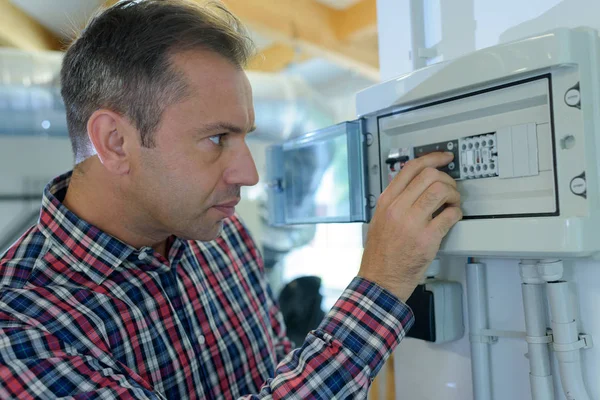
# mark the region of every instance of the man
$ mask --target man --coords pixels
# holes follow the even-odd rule
[[[62,70],[62,90],[76,163],[74,170],[53,180],[45,189],[40,219],[0,260],[0,398],[134,398],[138,399],[227,398],[365,398],[370,383],[413,321],[411,311],[404,305],[448,230],[461,218],[455,181],[435,169],[450,162],[452,156],[439,153],[410,163],[380,197],[370,230],[359,273],[317,329],[294,352],[285,336],[282,320],[265,279],[258,250],[241,221],[234,214],[241,186],[257,184],[257,172],[245,141],[254,124],[251,88],[242,68],[250,53],[250,45],[238,22],[230,15],[174,1],[151,0],[143,2],[121,2],[93,19],[65,55]],[[445,211],[432,220],[431,215],[446,203]]]

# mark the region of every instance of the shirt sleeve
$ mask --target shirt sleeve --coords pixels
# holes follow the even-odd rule
[[[283,318],[273,298],[272,293],[263,275],[277,356],[277,360],[281,360],[276,369],[274,378],[267,381],[263,386],[259,394],[250,394],[241,398],[245,400],[266,399],[301,399],[366,398],[371,383],[392,352],[404,337],[414,322],[413,314],[409,307],[388,291],[376,284],[361,277],[354,278],[316,330],[309,333],[304,343],[301,347],[290,352],[291,344],[286,336]],[[242,221],[237,218],[238,228],[249,250],[264,275],[262,259],[255,244]]]
[[[0,324],[0,399],[53,399],[57,398],[72,399],[165,399],[161,395],[152,391],[149,385],[133,372],[100,362],[98,358],[91,355],[78,354],[76,350],[52,335],[32,327],[11,323],[9,327],[5,324]],[[0,321],[3,316],[0,311]]]
[[[357,276],[350,284],[317,329],[309,333],[303,345],[286,356],[277,367],[275,377],[265,383],[259,394],[246,396],[242,399],[299,399],[366,398],[370,384],[392,352],[402,339],[414,321],[412,310],[384,288]],[[278,317],[274,321],[275,332],[283,326]],[[285,344],[277,350],[283,350],[289,345]],[[285,332],[279,331],[280,336],[285,337]]]

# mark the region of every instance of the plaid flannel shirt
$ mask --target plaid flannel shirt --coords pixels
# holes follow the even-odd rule
[[[170,238],[167,259],[148,247],[135,249],[79,218],[62,204],[71,176],[69,172],[51,182],[45,189],[39,222],[25,233],[0,259],[0,398],[75,398],[198,399],[365,398],[370,383],[412,322],[410,309],[379,286],[360,278],[353,280],[318,328],[309,334],[303,344],[294,351],[286,337],[282,318],[265,279],[260,254],[246,229],[237,217],[225,220],[221,236],[211,243]]]

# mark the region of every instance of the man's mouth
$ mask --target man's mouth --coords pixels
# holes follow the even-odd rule
[[[239,203],[240,199],[236,199],[234,200],[229,202],[223,203],[216,205],[213,207],[222,213],[227,217],[232,217],[235,213],[235,206]]]

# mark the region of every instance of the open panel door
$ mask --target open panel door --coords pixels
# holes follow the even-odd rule
[[[368,217],[367,213],[365,159],[365,144],[363,132],[363,120],[355,120],[322,129],[269,148],[267,152],[268,202],[270,223],[274,225],[354,222],[366,222]]]

